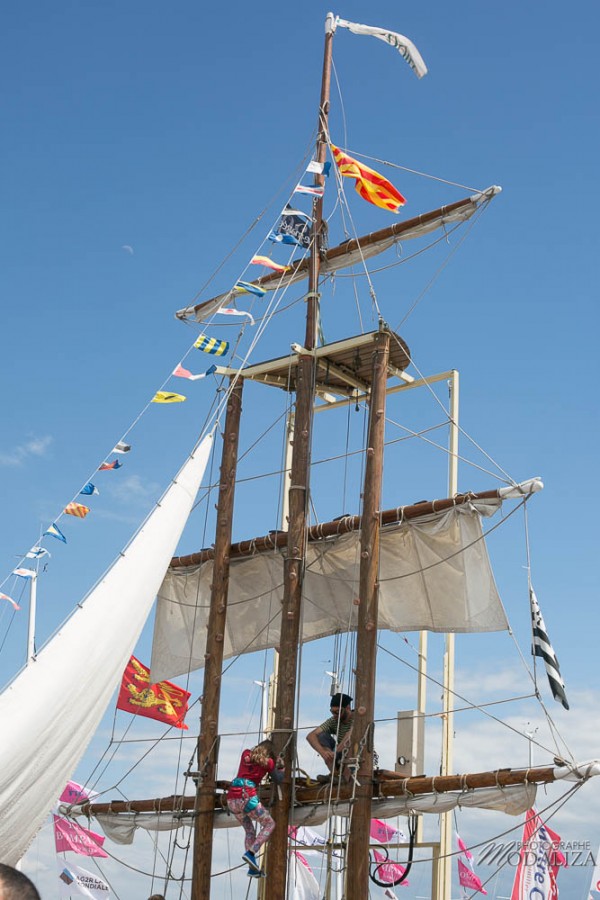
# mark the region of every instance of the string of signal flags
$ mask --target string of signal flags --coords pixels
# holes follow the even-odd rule
[[[405,202],[404,197],[390,182],[373,169],[359,162],[331,142],[330,149],[340,176],[354,179],[356,192],[367,202],[397,214]],[[306,185],[299,181],[278,217],[276,226],[271,229],[266,239],[273,243],[301,248],[305,252],[309,249],[312,215],[291,206],[294,195],[309,196],[314,200],[324,197],[325,185]],[[11,575],[18,579],[30,580],[37,577],[39,571],[22,564],[27,560],[38,560],[52,554],[41,545],[43,537],[50,537],[67,545],[67,537],[57,523],[63,515],[85,520],[92,508],[73,498],[43,532],[39,544],[34,544],[21,560],[19,564],[1,583],[2,588]],[[217,357],[225,357],[231,348],[228,341],[201,333],[168,377],[182,378],[192,382],[202,380],[218,371],[214,363],[203,372],[195,374],[182,365],[193,349]],[[97,472],[115,472],[123,466],[119,457],[132,451],[132,446],[121,438],[108,456],[97,468]],[[251,281],[237,280],[226,297],[235,297],[246,294],[261,299],[266,293],[266,289]],[[188,398],[180,393],[160,388],[152,397],[148,404],[170,405],[184,402]],[[246,265],[258,265],[284,274],[291,267],[277,262],[267,255],[255,254]],[[233,307],[221,306],[214,314],[246,318],[251,326],[256,324],[251,312]],[[329,176],[331,163],[310,160],[304,173]],[[76,494],[91,497],[101,494],[95,483],[89,479]],[[19,604],[9,595],[0,591],[0,599],[9,602],[16,612],[20,609]],[[131,426],[123,437],[128,436]]]

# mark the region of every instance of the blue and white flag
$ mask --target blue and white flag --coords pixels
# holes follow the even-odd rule
[[[550,641],[536,596],[532,586],[530,586],[530,600],[532,620],[533,640],[532,651],[534,655],[543,659],[551,689],[554,699],[561,703],[565,709],[569,709],[565,691],[565,685],[561,675],[558,660]]]
[[[99,491],[93,483],[89,482],[78,492],[82,495],[99,495]]]
[[[67,542],[66,538],[54,522],[44,533],[44,536],[49,535],[66,544]]]
[[[322,174],[327,177],[329,174],[331,166],[331,161],[321,163],[315,160],[311,160],[305,170],[309,173]]]
[[[277,229],[268,236],[271,241],[280,242],[286,244],[293,244],[307,248],[310,246],[310,236],[311,216],[299,210],[286,207],[283,211]]]
[[[42,557],[46,555],[51,556],[48,550],[42,547],[36,545],[31,548],[26,554],[26,558],[37,559]]]

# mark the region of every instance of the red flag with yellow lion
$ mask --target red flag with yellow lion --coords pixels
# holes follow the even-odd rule
[[[125,669],[117,702],[117,708],[135,715],[145,716],[165,723],[175,727],[187,730],[188,726],[183,722],[187,712],[190,693],[167,680],[156,684],[150,684],[150,670],[133,656]]]

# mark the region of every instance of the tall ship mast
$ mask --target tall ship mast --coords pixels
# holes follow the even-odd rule
[[[212,362],[207,372],[191,374],[184,359],[173,369],[173,377],[214,380],[214,396],[197,444],[148,519],[64,626],[0,696],[0,715],[15,723],[15,746],[0,753],[0,798],[5,815],[0,827],[0,859],[16,865],[51,809],[78,828],[97,821],[109,842],[128,843],[137,831],[180,835],[169,844],[160,881],[166,893],[198,900],[225,896],[221,876],[227,875],[234,893],[247,875],[239,862],[223,867],[223,833],[242,844],[226,800],[232,785],[234,752],[268,735],[281,777],[275,785],[257,785],[257,795],[276,823],[261,858],[255,893],[262,900],[307,897],[302,848],[320,853],[318,896],[331,900],[365,900],[374,887],[399,887],[417,865],[427,866],[431,900],[451,900],[454,856],[454,811],[470,807],[518,817],[534,808],[537,786],[558,783],[581,785],[600,772],[600,761],[580,761],[558,751],[537,765],[486,756],[471,772],[454,769],[453,740],[457,712],[486,706],[467,701],[455,687],[455,634],[475,640],[511,630],[509,612],[500,599],[485,538],[544,488],[540,477],[501,478],[498,485],[470,490],[460,476],[459,372],[454,368],[424,375],[399,329],[395,297],[379,301],[372,282],[373,268],[414,241],[424,251],[480,216],[501,190],[494,185],[362,234],[355,232],[334,244],[329,194],[343,212],[348,206],[343,186],[353,182],[360,197],[386,213],[399,214],[405,200],[389,179],[333,142],[330,121],[333,42],[340,30],[386,42],[420,79],[428,70],[411,40],[387,29],[350,22],[331,13],[327,16],[315,146],[285,204],[236,283],[177,311],[177,318],[202,328],[193,345]],[[122,679],[157,596],[148,690],[201,671],[194,745],[179,754],[177,791],[141,797],[84,796],[55,806]],[[348,696],[353,719],[338,773],[318,774],[305,737],[319,725],[305,716],[304,694],[314,689],[315,646],[326,648],[332,697]],[[265,709],[258,728],[240,729],[228,669],[251,653],[262,660]],[[393,717],[380,714],[381,656],[397,656],[399,640],[412,644],[414,659],[410,667],[417,698],[409,709],[397,706]],[[444,456],[442,490],[416,501],[400,447],[408,437],[434,447]],[[345,334],[346,308],[334,317],[328,291],[348,276],[362,281],[370,307],[360,332]],[[182,531],[197,504],[215,527],[206,545],[181,550]],[[429,395],[442,423],[408,425],[416,394]],[[396,868],[384,877],[373,823],[387,823],[398,838],[385,843]],[[294,315],[279,350],[262,335],[289,303]],[[240,535],[235,515],[240,502],[256,507],[256,532]],[[425,773],[427,722],[436,726],[437,772]],[[554,698],[567,705],[559,668],[544,654]],[[76,678],[66,650],[83,644],[90,650],[74,669],[94,676]],[[432,671],[428,635],[438,635],[444,659]],[[68,735],[50,727],[65,710],[73,710]],[[322,844],[302,842],[298,829],[320,829]],[[153,399],[160,404],[186,399],[173,390],[160,390]],[[539,648],[546,628],[533,617],[533,644]],[[258,469],[250,470],[245,456],[259,444]],[[270,433],[277,425],[279,459],[275,471],[268,468],[277,455]],[[274,528],[261,527],[268,498]],[[528,699],[539,700],[541,690],[534,678]],[[539,611],[531,583],[525,601]],[[228,341],[221,336],[225,321],[236,333]],[[252,487],[270,475],[275,488]],[[435,713],[430,712],[433,689],[441,699]],[[138,707],[149,698],[131,688]],[[340,470],[329,478],[320,474],[327,465]]]

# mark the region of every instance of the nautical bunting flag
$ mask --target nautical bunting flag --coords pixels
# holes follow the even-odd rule
[[[216,313],[219,314],[231,316],[240,316],[247,317],[249,320],[251,325],[254,326],[255,325],[255,321],[253,317],[249,312],[232,308],[222,307],[218,309],[217,308]]]
[[[530,586],[530,599],[533,635],[533,644],[532,651],[534,655],[543,659],[551,689],[554,699],[562,704],[565,709],[569,709],[565,691],[565,685],[561,675],[558,660],[551,644],[534,590]]]
[[[117,703],[117,708],[135,715],[139,715],[151,718],[187,731],[188,727],[183,721],[187,712],[190,693],[172,683],[165,681],[155,684],[150,684],[150,669],[132,656],[124,672]]]
[[[122,463],[117,459],[113,460],[114,461],[106,462],[102,463],[98,470],[98,471],[115,470],[121,467]]]
[[[327,161],[328,162],[321,163],[315,160],[311,160],[307,166],[306,172],[311,173],[322,174],[328,178],[331,166],[331,162]]]
[[[56,852],[60,853],[68,851],[72,851],[78,854],[93,857],[108,858],[108,853],[102,849],[106,837],[84,828],[77,823],[53,814],[55,844]]]
[[[99,491],[92,482],[88,482],[81,490],[79,493],[82,495],[99,495]]]
[[[355,188],[358,194],[368,202],[395,213],[406,203],[405,199],[390,182],[374,170],[351,157],[331,143],[331,148],[335,161],[342,176],[355,179]]]
[[[279,224],[275,232],[271,232],[268,237],[271,241],[300,246],[307,248],[310,246],[310,229],[311,217],[302,211],[287,207],[283,210]]]
[[[250,260],[251,264],[261,265],[277,272],[281,272],[282,273],[289,270],[289,266],[282,265],[277,263],[267,256],[261,255],[256,255]]]
[[[186,400],[186,396],[176,393],[169,392],[163,391],[158,391],[153,397],[151,402],[165,404],[182,402]]]
[[[299,183],[294,189],[294,193],[305,194],[318,197],[323,197],[325,189],[324,186],[320,186],[316,185],[310,186],[303,185]]]
[[[81,518],[85,518],[89,512],[90,508],[82,504],[74,502],[69,502],[63,511],[66,514]]]
[[[20,606],[8,595],[4,593],[0,592],[0,599],[5,600],[12,604],[13,608],[18,611],[19,609],[20,611]]]
[[[228,352],[229,346],[229,342],[225,341],[219,341],[215,338],[211,338],[206,335],[201,334],[194,343],[195,348],[207,353],[218,356],[224,355]]]
[[[40,558],[46,555],[51,556],[51,554],[45,548],[38,546],[34,546],[26,553],[26,558]]]
[[[124,454],[129,452],[131,450],[131,446],[124,442],[118,442],[114,448],[113,448],[112,452],[116,453],[120,453]]]
[[[32,579],[36,578],[37,574],[35,571],[28,568],[21,567],[13,570],[12,574],[22,578],[28,579]]]
[[[545,900],[558,900],[557,876],[560,867],[568,864],[560,849],[561,837],[547,826],[533,808],[527,811],[519,853],[519,862],[516,869],[510,900],[531,900],[535,897]]]
[[[427,74],[427,68],[418,50],[411,40],[401,34],[393,32],[383,28],[353,23],[336,17],[335,25],[346,28],[355,34],[373,36],[382,40],[399,51],[401,55],[419,78]]]
[[[44,536],[48,535],[53,537],[62,542],[66,544],[67,539],[54,522],[47,530],[43,532]]]
[[[205,373],[197,374],[192,374],[191,372],[180,365],[178,365],[174,371],[173,369],[172,375],[175,376],[185,378],[192,381],[202,379],[209,375],[214,373],[217,369],[216,365],[213,365],[208,368]]]
[[[266,289],[263,288],[256,284],[244,281],[238,281],[235,285],[236,291],[243,293],[249,293],[259,297],[263,297],[266,293]]]
[[[70,863],[66,866],[64,860],[58,858],[58,880],[61,900],[68,900],[68,898],[77,897],[92,898],[92,900],[106,900],[110,895],[110,887],[103,879],[84,869]]]

